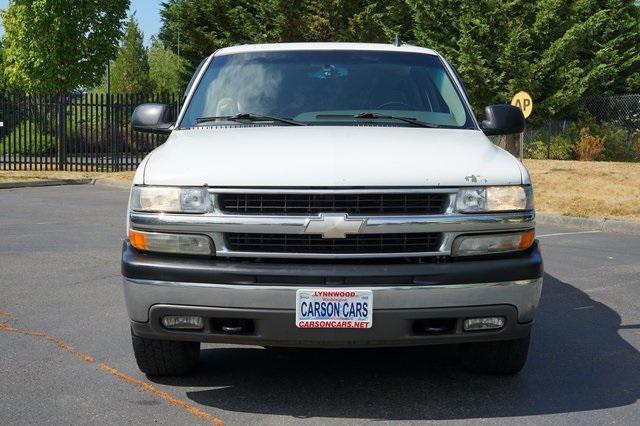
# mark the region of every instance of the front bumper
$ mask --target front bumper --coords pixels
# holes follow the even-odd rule
[[[397,309],[374,309],[372,329],[300,329],[295,326],[295,311],[289,310],[218,308],[160,304],[152,306],[150,310],[150,320],[145,323],[131,321],[134,334],[146,338],[267,346],[304,347],[390,347],[461,343],[515,339],[528,336],[533,322],[521,323],[517,322],[517,309],[510,305],[500,305],[454,308]],[[205,329],[201,331],[177,331],[163,328],[160,321],[164,315],[198,315],[207,318]],[[505,327],[496,331],[485,331],[463,332],[461,323],[466,317],[501,316],[507,318]],[[250,331],[237,334],[225,333],[213,326],[213,319],[236,319],[251,320],[254,326]],[[415,325],[424,320],[444,319],[454,319],[452,328],[444,332],[428,332],[416,329]]]
[[[523,254],[514,257],[418,264],[290,264],[217,261],[210,259],[187,259],[138,253],[125,242],[122,265],[126,303],[134,332],[138,336],[165,339],[275,346],[400,346],[510,339],[526,336],[529,332],[541,292],[543,265],[537,244]],[[297,289],[318,287],[367,288],[373,291],[373,328],[361,330],[336,330],[298,329],[295,325],[295,298]],[[199,315],[208,319],[202,332],[166,330],[159,320],[165,315]],[[498,331],[464,332],[461,324],[466,317],[502,316],[507,319],[505,327]],[[249,319],[253,325],[251,332],[229,335],[211,327],[213,319]],[[415,329],[416,320],[453,319],[455,325],[444,334],[424,333]]]

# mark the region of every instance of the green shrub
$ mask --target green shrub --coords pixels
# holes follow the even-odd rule
[[[58,142],[56,137],[41,131],[41,129],[33,122],[28,120],[21,123],[17,126],[9,133],[5,135],[0,146],[0,153],[27,155],[34,155],[38,156],[55,154],[57,151]]]
[[[575,143],[574,145],[573,139],[570,132],[566,131],[558,135],[554,136],[550,139],[550,159],[559,160],[569,160],[574,159]]]
[[[636,161],[637,159],[636,154],[633,149],[631,136],[626,129],[617,126],[611,123],[602,123],[597,132],[604,140],[604,151],[600,159],[606,161]]]
[[[599,122],[587,112],[582,111],[578,113],[577,120],[565,130],[557,135],[552,133],[545,127],[534,130],[533,141],[525,144],[525,157],[535,159],[547,159],[566,160],[577,159],[601,161],[640,161],[640,142],[636,142],[633,135],[629,133],[627,129],[615,123],[607,122]],[[582,137],[588,135],[587,139]]]
[[[631,147],[635,157],[636,161],[640,161],[640,132],[636,132],[632,138]]]
[[[536,159],[546,159],[548,154],[547,145],[541,140],[538,139],[531,142],[525,144],[524,154],[525,158]]]
[[[604,145],[604,150],[594,159],[598,161],[618,161],[623,162],[636,161],[640,161],[640,156],[634,148],[632,135],[623,127],[617,124],[610,122],[597,122],[588,112],[579,112],[578,119],[571,127],[571,133],[575,140],[579,140],[581,133],[585,128],[589,135],[601,139]]]
[[[601,155],[605,148],[604,138],[590,134],[589,129],[586,127],[581,130],[579,142],[574,146],[579,161],[592,161],[598,159]]]
[[[570,126],[560,133],[555,133],[546,126],[534,130],[532,142],[525,143],[525,158],[538,159],[545,159],[568,160],[575,158],[574,151],[575,141]]]

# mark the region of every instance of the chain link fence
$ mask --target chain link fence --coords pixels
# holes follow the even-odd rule
[[[640,132],[640,94],[633,94],[629,95],[625,95],[602,97],[587,97],[584,101],[584,108],[595,118],[599,121],[611,123],[625,129],[630,133],[634,134]]]
[[[640,94],[589,97],[584,99],[580,111],[574,118],[563,120],[543,120],[541,124],[533,125],[529,124],[523,135],[524,158],[568,160],[590,160],[640,162]]]

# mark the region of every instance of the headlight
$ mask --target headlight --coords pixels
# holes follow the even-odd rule
[[[210,210],[211,202],[208,192],[203,188],[188,188],[166,187],[142,186],[137,186],[133,188],[131,195],[131,209],[135,211],[150,212],[185,213],[204,213]]]
[[[514,211],[533,210],[533,194],[530,186],[490,186],[488,187],[466,188],[460,189],[456,197],[456,211],[463,213],[498,212]]]
[[[205,255],[209,256],[214,254],[213,244],[209,237],[202,235],[178,234],[147,232],[133,230],[129,230],[129,240],[132,246],[139,250],[153,252],[181,254],[196,255]]]
[[[532,245],[535,239],[535,230],[521,232],[502,234],[472,235],[464,235],[456,238],[452,246],[452,256],[471,256],[492,254],[503,253],[526,250]]]

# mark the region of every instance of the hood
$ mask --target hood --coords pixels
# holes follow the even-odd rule
[[[144,184],[157,185],[247,187],[424,187],[522,184],[523,179],[520,163],[511,155],[491,143],[481,131],[400,127],[304,126],[262,126],[258,127],[212,127],[174,131],[166,143],[151,153],[144,170]]]

